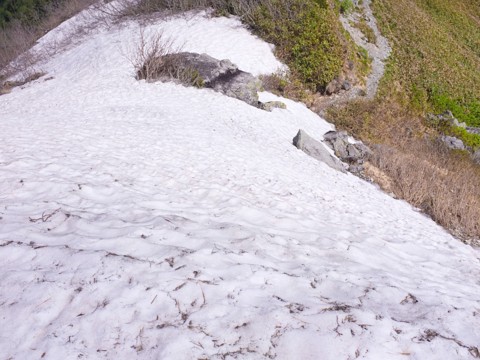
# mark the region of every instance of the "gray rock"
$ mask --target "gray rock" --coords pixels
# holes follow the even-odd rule
[[[480,165],[480,149],[476,150],[472,155],[472,158],[475,163],[479,165]]]
[[[372,153],[370,149],[365,145],[361,142],[357,142],[353,144],[349,142],[348,135],[346,132],[342,131],[338,132],[334,131],[328,131],[324,136],[324,140],[334,151],[336,156],[342,160],[352,164],[361,162]]]
[[[480,128],[476,127],[466,127],[466,131],[473,134],[477,134],[480,135]]]
[[[459,127],[464,128],[468,127],[467,126],[465,122],[460,122],[455,118],[453,118],[453,125]]]
[[[357,175],[358,175],[362,176],[365,169],[363,165],[364,164],[351,164],[353,165],[349,165],[348,171]]]
[[[347,91],[351,89],[352,87],[351,83],[347,80],[345,80],[342,85],[342,89],[346,90]]]
[[[325,141],[329,146],[335,153],[335,155],[341,159],[345,159],[348,157],[347,146],[349,144],[348,139],[348,135],[345,131],[338,132],[334,131],[330,131],[323,135]]]
[[[258,92],[261,88],[261,81],[249,73],[239,70],[237,66],[228,60],[218,60],[206,54],[201,54],[185,52],[168,54],[158,60],[160,65],[156,73],[151,75],[151,80],[169,80],[174,79],[185,85],[194,85],[200,87],[212,88],[216,91],[226,95],[243,101],[253,106],[259,107]],[[141,72],[139,71],[136,77],[141,78]]]
[[[205,86],[213,89],[226,95],[243,101],[253,106],[259,107],[258,91],[261,89],[261,81],[249,73],[237,69],[236,71],[229,73],[222,74],[209,82],[205,83]]]
[[[161,68],[160,66],[157,76],[160,80],[164,77],[174,77],[183,70],[196,70],[206,85],[223,75],[237,72],[239,68],[228,60],[218,60],[206,54],[202,54],[185,52],[180,53],[168,54],[162,57],[159,61],[164,64]]]
[[[336,80],[332,80],[329,84],[328,83],[325,89],[325,93],[328,95],[331,95],[337,92],[338,92],[339,88],[338,83]]]
[[[333,95],[331,94],[338,93],[342,88],[342,86],[344,82],[340,79],[336,78],[329,83],[328,83],[325,89],[325,93],[328,95]]]
[[[467,128],[467,127],[466,123],[458,121],[450,110],[448,110],[443,113],[437,115],[433,114],[428,114],[427,116],[427,120],[431,122],[432,124],[437,126],[439,125],[441,126],[446,124],[447,125],[456,127]]]
[[[462,140],[459,139],[454,137],[448,136],[443,136],[439,139],[449,148],[452,149],[461,150],[465,150],[465,146]]]
[[[344,164],[340,161],[331,155],[322,143],[316,140],[311,137],[304,131],[300,129],[297,134],[293,139],[293,143],[296,147],[304,152],[308,155],[326,164],[330,167],[334,169],[342,172],[346,172]]]

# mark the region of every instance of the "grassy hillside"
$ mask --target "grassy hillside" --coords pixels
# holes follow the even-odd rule
[[[393,46],[392,60],[387,72],[383,91],[390,94],[394,91],[405,93],[413,107],[423,111],[432,111],[439,112],[450,109],[457,118],[473,126],[480,126],[480,2],[476,0],[384,0],[372,2],[381,30]],[[397,83],[401,87],[392,87],[391,83]]]
[[[439,113],[449,109],[460,120],[472,126],[480,126],[480,2],[475,0],[372,0],[372,6],[381,31],[388,39],[393,49],[376,98],[371,101],[357,101],[330,110],[329,117],[340,127],[348,130],[371,145],[376,151],[371,163],[377,168],[369,174],[379,182],[383,188],[428,213],[432,218],[458,236],[473,239],[480,239],[480,168],[474,164],[466,152],[448,150],[437,140],[440,135],[425,119],[428,113]],[[472,148],[480,148],[480,136],[467,133],[463,128],[453,128],[441,129],[459,137]]]

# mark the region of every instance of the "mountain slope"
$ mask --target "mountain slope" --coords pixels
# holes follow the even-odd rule
[[[126,358],[193,359],[267,358],[288,359],[461,359],[478,357],[480,333],[480,268],[478,251],[459,242],[425,216],[352,175],[339,173],[305,155],[290,144],[299,127],[319,139],[333,127],[300,104],[284,99],[288,109],[268,113],[206,89],[187,88],[173,84],[137,82],[127,57],[137,25],[131,22],[109,29],[99,29],[42,65],[47,76],[0,98],[0,260],[0,320],[0,346],[6,359]],[[146,34],[161,30],[189,51],[205,52],[217,58],[229,58],[243,70],[256,74],[274,72],[281,64],[276,61],[269,46],[249,34],[237,20],[190,15],[146,27]],[[40,40],[39,48],[68,36],[74,18]],[[276,98],[264,92],[263,99]]]

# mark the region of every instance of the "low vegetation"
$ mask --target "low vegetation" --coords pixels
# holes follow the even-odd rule
[[[368,23],[367,23],[366,19],[362,16],[357,22],[353,22],[351,26],[355,27],[360,30],[365,37],[369,43],[376,44],[377,40],[375,33]]]
[[[450,109],[456,118],[470,125],[480,125],[480,3],[476,0],[387,0],[373,2],[375,13],[382,31],[389,39],[393,46],[393,56],[386,75],[388,83],[398,82],[401,86],[396,88],[397,92],[405,95],[412,106],[423,112],[442,112]],[[393,94],[385,87],[386,92]]]
[[[462,151],[452,152],[437,140],[437,133],[423,124],[423,119],[414,111],[407,108],[394,99],[378,100],[356,101],[342,107],[330,109],[328,117],[335,120],[338,127],[346,130],[367,142],[374,151],[369,170],[368,175],[375,179],[385,190],[421,209],[439,223],[464,240],[479,239],[480,233],[480,167],[472,162],[469,156]]]
[[[336,15],[326,3],[321,5],[313,1],[288,0],[290,1],[272,0],[261,5],[255,11],[251,25],[264,39],[277,45],[279,55],[290,67],[297,77],[311,89],[315,91],[323,91],[328,83],[334,79],[341,71],[344,63],[340,24],[336,18]]]
[[[386,190],[420,208],[440,224],[462,239],[480,239],[480,167],[474,164],[467,152],[448,150],[438,139],[441,134],[459,137],[465,144],[473,149],[480,149],[480,136],[467,132],[464,128],[452,126],[437,127],[425,120],[428,113],[442,113],[449,109],[459,121],[471,126],[480,126],[480,16],[480,3],[474,0],[386,0],[371,2],[382,33],[388,38],[393,49],[376,99],[369,101],[357,101],[329,110],[328,118],[344,129],[365,141],[374,149],[370,173]]]
[[[95,0],[28,0],[20,1],[4,1],[0,7],[0,72],[3,76],[20,71],[27,71],[29,76],[36,71],[30,67],[39,59],[26,56],[21,63],[5,71],[8,64],[32,47],[36,40],[50,30],[54,28],[80,11],[92,4]]]

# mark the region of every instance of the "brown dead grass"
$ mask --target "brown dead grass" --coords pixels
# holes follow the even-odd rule
[[[435,140],[437,134],[425,126],[420,117],[408,111],[398,102],[386,100],[352,102],[342,108],[330,109],[327,117],[335,122],[338,127],[358,136],[370,146],[374,153],[367,168],[367,174],[387,192],[407,201],[414,206],[419,208],[456,236],[467,242],[478,242],[480,238],[480,167],[474,164],[469,155],[463,152],[453,152]]]
[[[45,75],[45,73],[41,72],[36,72],[25,77],[21,80],[13,81],[0,81],[0,95],[3,95],[11,92],[12,89],[16,87],[22,86],[28,83],[36,80]]]

